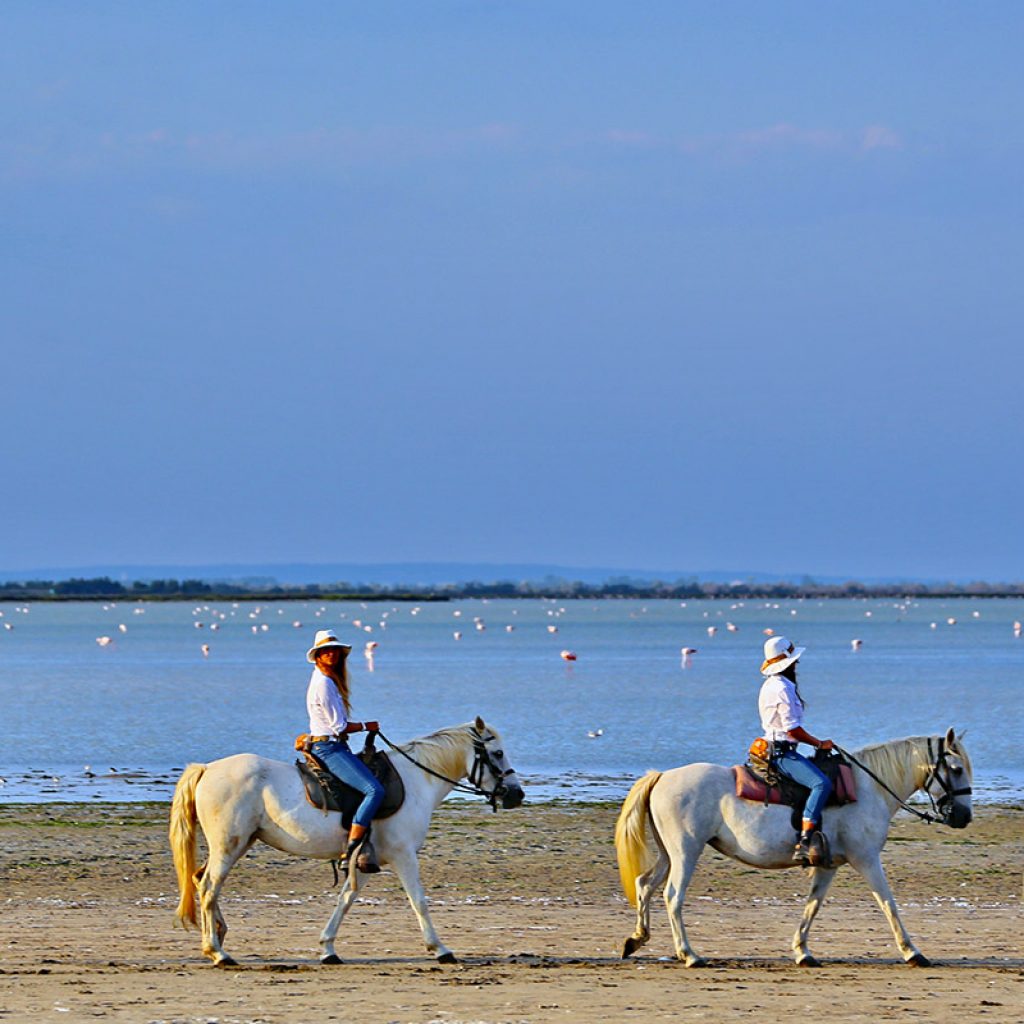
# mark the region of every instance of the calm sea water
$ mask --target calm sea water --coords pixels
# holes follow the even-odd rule
[[[1024,798],[1024,638],[1014,638],[1012,623],[1024,619],[1023,600],[962,599],[909,602],[871,601],[464,601],[432,604],[346,603],[0,604],[0,801],[166,798],[183,765],[246,750],[289,761],[294,735],[307,729],[303,699],[310,670],[303,657],[316,629],[330,626],[352,645],[354,717],[379,719],[388,737],[400,741],[481,715],[502,731],[507,751],[535,798],[618,799],[642,772],[702,759],[727,764],[741,761],[758,727],[756,704],[764,629],[770,628],[809,648],[800,672],[809,729],[850,749],[891,738],[966,729],[980,801]],[[363,652],[370,641],[378,642],[372,669]],[[683,646],[698,648],[687,664],[679,654]],[[577,653],[575,663],[560,658],[563,649]]]

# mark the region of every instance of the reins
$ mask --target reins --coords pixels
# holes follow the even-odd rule
[[[834,749],[863,771],[896,800],[897,804],[926,823],[949,824],[948,817],[940,811],[939,804],[953,797],[961,795],[969,795],[973,792],[970,786],[952,790],[947,780],[940,777],[938,768],[945,763],[946,755],[945,740],[941,736],[938,740],[938,752],[933,761],[932,738],[928,736],[929,769],[922,787],[930,802],[935,815],[928,812],[923,812],[910,805],[898,795],[866,765],[845,749],[836,745]],[[944,796],[937,802],[927,788],[933,778],[939,782],[944,791]]]
[[[418,761],[378,730],[376,734],[394,751],[398,753],[411,763],[425,772],[451,785],[456,791],[475,796],[482,796],[488,801],[493,811],[497,812],[497,801],[505,789],[500,780],[492,791],[485,790],[482,785],[484,764],[490,769],[497,780],[503,779],[515,771],[511,768],[501,773],[491,760],[482,738],[473,740],[475,756],[473,765],[468,774],[470,785],[466,785],[459,780],[452,779],[434,770]]]

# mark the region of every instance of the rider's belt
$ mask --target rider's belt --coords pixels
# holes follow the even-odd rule
[[[320,736],[309,736],[309,743],[311,744],[325,742],[346,742],[346,738],[344,736],[330,735],[322,735]]]
[[[792,752],[796,750],[798,745],[796,742],[775,740],[773,742],[775,753],[779,754]]]

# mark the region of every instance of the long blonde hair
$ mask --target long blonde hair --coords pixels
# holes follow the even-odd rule
[[[351,715],[350,696],[350,682],[347,664],[348,652],[342,649],[342,656],[338,668],[334,669],[322,662],[319,653],[316,657],[316,663],[318,670],[333,681],[342,699],[347,717]]]

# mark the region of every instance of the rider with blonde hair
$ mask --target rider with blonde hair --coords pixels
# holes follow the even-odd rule
[[[813,836],[821,827],[823,809],[831,790],[831,784],[823,772],[809,759],[797,751],[798,742],[823,750],[831,750],[834,745],[831,739],[818,739],[803,728],[805,703],[797,687],[797,663],[807,648],[797,648],[784,636],[773,636],[764,643],[764,660],[760,670],[765,677],[759,695],[759,709],[764,738],[772,745],[772,761],[778,773],[811,790],[803,807],[801,833],[793,854],[793,860],[803,863],[813,863],[816,857],[812,842]]]
[[[310,750],[339,779],[362,794],[363,798],[353,817],[347,849],[341,859],[344,866],[357,854],[359,870],[379,871],[370,838],[371,822],[385,795],[384,787],[360,758],[349,749],[348,734],[365,730],[376,733],[380,728],[376,721],[351,721],[350,688],[347,661],[352,646],[341,642],[330,629],[316,632],[313,646],[307,651],[307,660],[315,666],[310,678],[306,698],[309,716]]]

